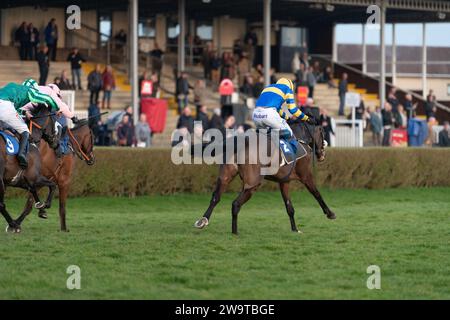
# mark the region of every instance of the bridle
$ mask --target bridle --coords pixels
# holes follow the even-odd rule
[[[73,150],[78,157],[82,160],[87,161],[85,162],[90,163],[94,161],[94,157],[93,152],[94,141],[92,133],[90,134],[91,142],[91,151],[90,149],[87,155],[83,150],[82,147],[76,138],[73,134],[71,129],[69,127],[68,129],[68,133],[70,137],[75,145],[75,147]]]
[[[29,125],[28,127],[31,139],[32,139],[35,144],[39,144],[40,140],[40,138],[38,141],[34,141],[32,133],[33,133],[33,128],[35,128],[41,130],[43,129],[42,128],[47,126],[50,120],[51,115],[45,115],[47,116],[42,116],[46,118],[45,122],[42,125],[38,123],[39,122],[33,120],[33,118],[29,119]],[[45,132],[41,131],[43,132],[41,133],[42,137],[47,137],[48,139],[48,135]],[[33,117],[36,118],[42,118],[40,117]]]

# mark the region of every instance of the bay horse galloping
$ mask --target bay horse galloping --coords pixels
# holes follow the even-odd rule
[[[42,138],[49,143],[50,147],[55,148],[58,146],[59,135],[55,131],[55,121],[52,115],[45,106],[39,105],[32,113],[33,118],[28,121],[30,132],[30,140],[28,156],[28,165],[26,169],[21,168],[18,161],[15,156],[7,154],[5,139],[0,138],[0,173],[2,178],[0,182],[0,210],[8,224],[7,229],[8,232],[19,233],[21,230],[20,225],[13,220],[6,209],[4,198],[6,186],[16,187],[28,190],[32,194],[31,205],[33,201],[38,209],[46,205],[40,201],[37,193],[37,189],[45,186],[51,190],[55,188],[55,184],[41,175],[41,157],[39,151],[39,144]]]
[[[241,208],[251,197],[261,184],[264,178],[278,183],[290,222],[292,231],[299,232],[294,219],[294,209],[289,192],[289,185],[290,181],[297,180],[301,181],[318,202],[327,218],[330,219],[335,219],[336,215],[331,211],[323,199],[314,182],[312,167],[312,160],[315,154],[320,162],[325,160],[325,147],[323,129],[321,126],[315,126],[312,130],[304,124],[297,120],[289,122],[295,136],[300,144],[305,147],[307,154],[291,164],[287,164],[279,168],[276,174],[269,176],[265,176],[261,175],[261,164],[249,164],[250,162],[243,164],[221,164],[220,171],[212,197],[209,206],[201,219],[194,224],[195,227],[201,229],[208,225],[213,210],[220,200],[222,194],[233,179],[239,174],[243,183],[242,190],[232,204],[232,233],[237,235],[238,231],[237,223],[238,219],[238,214]],[[251,150],[252,146],[249,146],[249,152],[254,152],[258,155],[258,150]]]
[[[68,129],[69,142],[72,152],[64,155],[60,158],[57,157],[55,151],[46,143],[42,143],[40,147],[42,162],[41,174],[52,181],[56,182],[59,192],[59,206],[60,230],[67,232],[66,217],[66,203],[73,171],[74,159],[74,153],[89,165],[95,164],[95,156],[93,151],[94,145],[94,136],[88,125],[88,121],[84,119],[79,121],[73,129]],[[32,211],[33,205],[33,197],[29,195],[23,212],[15,221],[20,226],[24,219]],[[48,218],[45,209],[51,205],[47,203],[47,207],[39,209],[39,217],[44,218]],[[54,194],[49,194],[50,199]],[[50,193],[52,193],[56,190],[51,190]]]

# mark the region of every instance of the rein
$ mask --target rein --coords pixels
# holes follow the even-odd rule
[[[69,128],[68,127],[68,132],[70,137],[74,142],[78,150],[75,151],[79,158],[88,162],[93,160],[92,159],[91,157],[90,157],[83,151],[81,146],[73,134],[71,129]]]

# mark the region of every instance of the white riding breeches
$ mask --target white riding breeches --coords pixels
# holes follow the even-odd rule
[[[253,120],[257,128],[270,128],[282,130],[288,130],[291,136],[293,135],[292,131],[286,120],[282,118],[279,114],[274,108],[264,107],[255,107],[253,114]]]
[[[4,122],[12,128],[16,130],[20,135],[24,132],[29,132],[28,128],[24,121],[21,117],[17,112],[12,102],[3,100],[0,100],[0,120]]]

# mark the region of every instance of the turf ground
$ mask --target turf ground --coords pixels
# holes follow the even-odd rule
[[[337,221],[328,221],[314,200],[305,190],[293,195],[297,221],[304,234],[293,234],[279,193],[257,193],[243,208],[239,217],[240,236],[231,235],[231,204],[234,194],[226,194],[213,215],[210,226],[203,230],[197,230],[192,227],[195,220],[200,217],[209,202],[210,195],[186,195],[127,198],[86,198],[70,199],[68,218],[70,233],[59,233],[56,207],[51,208],[48,221],[38,219],[35,212],[25,223],[21,235],[0,233],[0,298],[35,298],[64,299],[100,298],[185,299],[338,299],[360,298],[365,299],[397,299],[450,298],[450,189],[444,188],[431,189],[357,190],[323,191],[324,197],[337,215]],[[66,267],[77,264],[81,269],[81,290],[67,290],[66,285]],[[381,269],[381,290],[369,290],[366,286],[368,275],[365,271],[369,265],[378,265]],[[20,199],[12,199],[7,202],[10,212],[17,214],[23,203]]]

